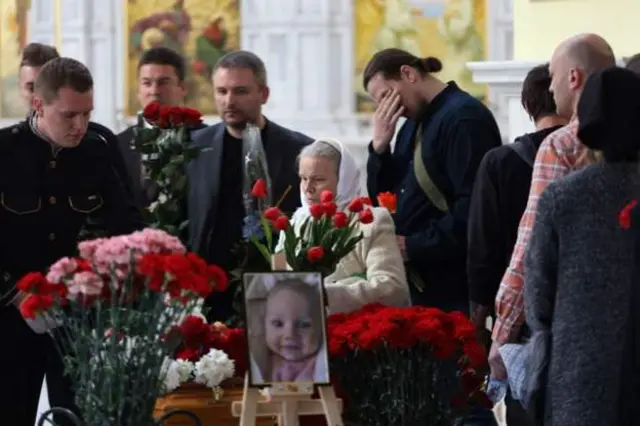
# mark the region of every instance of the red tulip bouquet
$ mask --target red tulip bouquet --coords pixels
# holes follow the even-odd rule
[[[362,233],[359,229],[359,223],[367,224],[373,222],[373,214],[369,208],[370,202],[367,198],[356,198],[350,202],[346,211],[338,211],[333,194],[329,191],[323,191],[320,203],[309,205],[310,216],[302,223],[299,229],[294,229],[289,222],[289,218],[284,215],[277,206],[268,207],[263,210],[261,220],[262,228],[266,237],[266,244],[254,238],[253,243],[266,259],[270,261],[275,252],[274,230],[284,233],[284,251],[287,263],[293,271],[302,272],[321,272],[325,277],[333,273],[339,261],[354,249],[356,245],[363,237]],[[260,188],[265,184],[259,179],[254,185],[253,195],[258,198],[263,194]]]
[[[169,358],[180,341],[171,337],[170,330],[188,313],[196,307],[198,299],[207,297],[211,292],[224,290],[227,280],[225,272],[216,266],[206,264],[202,259],[187,251],[179,239],[160,230],[146,229],[129,235],[82,242],[78,247],[80,255],[76,258],[63,258],[50,267],[46,275],[36,272],[28,274],[18,282],[17,287],[26,295],[20,306],[21,313],[30,324],[44,324],[42,331],[52,331],[76,394],[76,402],[84,423],[88,425],[151,425],[151,417],[157,396],[162,391],[170,362]]]
[[[132,145],[133,149],[141,154],[144,177],[149,179],[151,187],[144,188],[154,193],[150,194],[153,201],[148,208],[148,213],[154,228],[162,229],[174,235],[179,235],[181,230],[186,226],[186,218],[184,214],[184,205],[188,187],[187,183],[186,166],[190,161],[198,156],[200,148],[190,146],[191,140],[190,132],[203,122],[201,112],[190,108],[162,106],[157,102],[152,102],[144,108]]]
[[[474,326],[463,314],[456,312],[448,314],[434,308],[419,307],[395,308],[374,304],[349,314],[334,314],[328,318],[328,333],[333,381],[345,403],[344,421],[364,426],[450,426],[472,406],[492,406],[483,390],[483,374],[486,362],[486,356],[483,347],[476,339]]]

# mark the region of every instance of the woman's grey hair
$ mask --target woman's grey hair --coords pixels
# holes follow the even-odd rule
[[[323,157],[328,159],[336,166],[336,170],[340,171],[341,155],[340,150],[333,145],[328,139],[316,139],[314,142],[302,149],[298,157],[298,163],[302,158],[315,157]]]

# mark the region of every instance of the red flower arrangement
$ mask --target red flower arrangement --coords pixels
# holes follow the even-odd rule
[[[244,377],[247,370],[247,342],[244,329],[229,328],[221,323],[207,324],[202,316],[190,315],[171,331],[172,335],[178,337],[181,342],[175,352],[175,359],[187,361],[194,363],[198,361],[212,349],[220,350],[226,353],[230,359],[235,363],[235,377]]]
[[[148,217],[154,228],[162,229],[174,235],[180,235],[180,230],[186,226],[186,219],[183,207],[187,189],[186,165],[199,155],[201,148],[191,146],[191,130],[202,124],[202,115],[198,110],[176,106],[165,106],[154,101],[144,107],[139,124],[135,130],[135,137],[132,143],[132,148],[141,154],[141,162],[146,175],[155,185],[157,189],[151,202],[147,209]]]
[[[99,304],[105,307],[136,301],[145,292],[165,293],[172,298],[186,303],[191,298],[198,297],[205,298],[214,291],[224,291],[227,283],[226,273],[216,265],[207,265],[205,261],[193,253],[186,252],[179,241],[161,231],[147,229],[128,235],[82,242],[79,245],[80,258],[63,258],[51,266],[46,276],[39,272],[28,273],[17,282],[17,289],[26,295],[20,306],[24,318],[34,318],[51,310],[65,306],[72,302],[85,306]]]
[[[171,330],[185,314],[196,307],[199,299],[226,288],[227,278],[225,271],[187,251],[178,238],[158,229],[147,229],[131,234],[82,242],[78,244],[79,257],[60,259],[48,269],[46,276],[39,272],[28,273],[17,284],[17,289],[26,294],[20,305],[20,310],[27,323],[44,331],[56,329],[55,343],[62,354],[65,368],[74,387],[83,396],[77,402],[81,416],[88,424],[127,424],[149,424],[148,418],[170,372],[165,366],[166,357],[173,353],[178,341],[168,338]]]
[[[328,318],[328,331],[331,371],[341,395],[346,400],[345,419],[369,425],[437,425],[450,424],[472,406],[491,407],[491,402],[483,391],[483,371],[486,367],[486,355],[483,347],[476,339],[474,326],[463,314],[456,312],[448,314],[434,308],[417,307],[395,308],[373,304],[351,314],[335,314]]]
[[[143,116],[149,123],[154,125],[161,129],[180,128],[181,126],[192,127],[196,126],[202,123],[202,115],[199,111],[194,109],[176,106],[164,106],[155,101],[148,104],[143,110]]]
[[[330,191],[322,191],[320,203],[309,205],[309,216],[298,231],[289,226],[289,219],[276,207],[266,207],[262,213],[262,225],[266,236],[267,244],[254,239],[253,243],[270,263],[274,248],[272,242],[273,229],[285,232],[284,249],[288,265],[295,271],[304,272],[318,271],[325,276],[332,274],[340,260],[354,249],[355,245],[362,239],[362,234],[358,229],[358,225],[371,223],[374,218],[371,210],[367,207],[371,205],[370,199],[363,197],[353,199],[349,204],[346,212],[338,211],[334,198],[334,194]],[[263,179],[259,179],[254,183],[251,194],[254,198],[264,199],[268,193],[266,183]]]

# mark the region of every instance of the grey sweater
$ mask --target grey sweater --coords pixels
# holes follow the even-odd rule
[[[629,381],[640,373],[635,367],[637,362],[626,362],[631,357],[638,358],[628,333],[637,317],[630,315],[632,292],[633,279],[634,255],[634,232],[620,228],[618,214],[630,200],[638,196],[638,165],[601,163],[589,167],[551,184],[541,197],[537,209],[536,221],[525,261],[525,310],[527,322],[533,332],[550,332],[550,350],[543,418],[539,416],[537,423],[547,426],[613,426],[639,424],[627,414],[621,414],[631,404],[640,402],[636,384]]]

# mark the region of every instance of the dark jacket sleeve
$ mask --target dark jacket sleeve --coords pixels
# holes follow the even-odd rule
[[[524,303],[526,322],[532,332],[547,332],[551,331],[551,326],[556,295],[559,254],[559,239],[553,222],[554,208],[555,185],[551,184],[541,195],[537,205],[534,225],[525,258],[525,268]]]
[[[383,192],[394,192],[396,186],[398,182],[396,182],[396,174],[394,168],[394,162],[391,147],[381,154],[376,153],[373,148],[371,141],[368,146],[367,175],[367,188],[368,194],[372,201],[376,204],[377,195]],[[405,122],[396,136],[396,144],[402,137],[406,131],[407,127]]]
[[[487,124],[486,120],[470,118],[453,120],[443,129],[442,145],[439,150],[443,169],[446,173],[452,188],[449,205],[449,210],[440,219],[429,222],[422,231],[407,236],[406,242],[408,257],[415,262],[432,261],[446,261],[450,259],[458,259],[466,255],[467,235],[467,227],[471,195],[477,169],[486,152],[500,143],[500,137],[496,130]]]
[[[507,256],[504,252],[504,248],[501,228],[504,224],[504,218],[500,217],[497,188],[495,182],[495,165],[491,151],[484,156],[477,172],[470,203],[468,227],[467,270],[470,300],[475,303],[486,306],[493,306],[501,279],[504,273],[504,263]]]
[[[105,177],[102,190],[105,208],[105,224],[109,232],[114,235],[128,234],[137,230],[143,229],[146,225],[143,218],[141,211],[131,195],[125,188],[122,180],[116,171],[110,158],[103,164]]]
[[[116,172],[118,177],[122,183],[123,188],[133,197],[134,191],[131,186],[131,182],[123,154],[120,149],[119,144],[119,139],[111,130],[104,126],[90,121],[89,130],[92,130],[101,136],[106,142],[113,166],[113,167]]]

